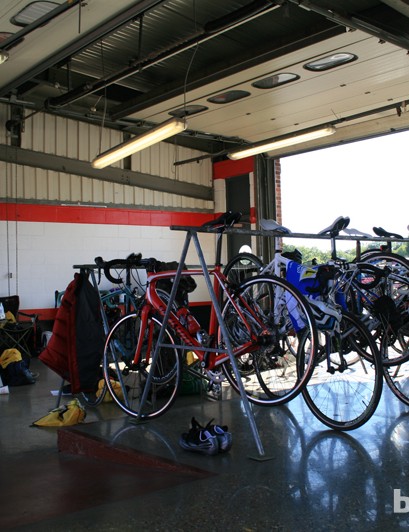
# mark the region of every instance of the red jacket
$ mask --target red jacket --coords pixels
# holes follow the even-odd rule
[[[100,310],[100,301],[98,291],[93,287],[84,273],[76,273],[73,280],[66,289],[56,316],[51,337],[46,347],[38,357],[42,362],[71,384],[71,393],[88,392],[96,390],[98,382],[101,377],[101,363],[104,349],[105,337]]]

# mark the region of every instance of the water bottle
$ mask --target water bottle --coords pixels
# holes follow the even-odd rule
[[[5,314],[4,308],[2,303],[0,303],[0,320],[5,320],[6,317]]]

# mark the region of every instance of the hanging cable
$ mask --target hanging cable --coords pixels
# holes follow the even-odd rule
[[[99,142],[99,153],[102,153],[102,138],[103,130],[105,122],[107,110],[107,88],[105,85],[104,90],[104,104],[100,129]],[[104,57],[103,42],[102,40],[100,44],[101,52],[101,63],[102,73],[104,77],[105,75],[105,66]]]
[[[194,46],[192,55],[188,65],[184,81],[183,90],[183,110],[184,118],[186,118],[187,114],[186,108],[187,86],[188,77],[195,57],[199,46],[199,41]],[[196,4],[196,0],[193,0],[193,19],[195,32],[197,31],[197,27]]]

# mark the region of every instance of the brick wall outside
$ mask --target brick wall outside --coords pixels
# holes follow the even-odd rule
[[[276,191],[276,216],[277,220],[276,221],[281,224],[282,222],[282,214],[281,191],[281,164],[279,159],[274,160],[275,168]]]

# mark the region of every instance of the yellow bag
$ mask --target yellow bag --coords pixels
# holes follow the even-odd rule
[[[22,356],[20,351],[14,348],[10,348],[3,351],[0,357],[0,364],[3,369],[7,369],[6,368],[10,363],[14,362],[18,362],[22,360]]]
[[[116,396],[122,400],[124,399],[121,387],[119,382],[112,379],[111,378],[111,383],[115,392]],[[98,389],[96,393],[97,397],[99,397],[103,391],[103,390],[105,383],[104,379],[101,379],[98,384]],[[105,393],[105,395],[102,402],[111,402],[113,401],[112,397],[110,393]]]
[[[84,408],[78,400],[79,399],[74,399],[65,405],[52,410],[48,414],[36,421],[32,423],[32,426],[71,426],[83,422],[86,416],[86,412]]]
[[[16,323],[16,319],[13,313],[9,311],[8,310],[5,314],[6,320],[13,323]]]

